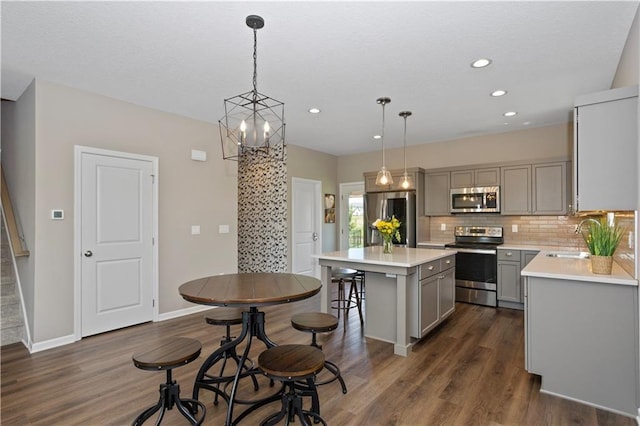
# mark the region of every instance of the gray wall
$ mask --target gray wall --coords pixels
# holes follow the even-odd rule
[[[33,342],[40,342],[73,334],[74,290],[74,216],[74,144],[159,157],[159,313],[163,314],[192,306],[178,295],[177,288],[181,283],[200,276],[237,271],[237,210],[236,163],[221,159],[217,126],[133,105],[128,103],[46,82],[36,81],[33,89],[24,94],[13,107],[15,113],[12,121],[6,121],[3,114],[3,164],[28,241],[31,257],[18,259],[22,280],[27,292],[27,310],[33,316],[31,325]],[[197,162],[190,160],[191,148],[208,152],[208,162]],[[50,221],[50,210],[54,208],[65,209],[65,221]],[[230,234],[218,234],[219,224],[230,224]],[[190,235],[191,225],[201,225],[201,235]]]

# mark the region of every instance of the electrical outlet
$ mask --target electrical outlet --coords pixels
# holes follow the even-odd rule
[[[630,231],[628,237],[628,241],[629,249],[634,249],[635,244],[634,235],[633,231]]]
[[[516,224],[512,224],[512,231],[513,233],[517,233],[518,231],[518,225]]]
[[[445,223],[441,223],[440,226],[440,230],[442,231],[446,231],[447,227],[446,229],[446,225]]]

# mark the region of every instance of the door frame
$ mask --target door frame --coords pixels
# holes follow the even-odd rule
[[[298,183],[309,183],[314,185],[314,195],[316,211],[316,227],[318,230],[318,245],[320,254],[323,250],[323,218],[324,216],[322,200],[322,181],[296,177],[291,177],[291,193],[292,197],[291,202],[291,229],[289,245],[291,249],[291,262],[289,266],[289,271],[292,271],[295,263],[295,250],[293,250],[293,241],[295,233],[294,225],[295,221],[294,201],[293,198],[295,192],[293,187]],[[314,275],[316,278],[320,278],[320,268],[316,261],[314,264]]]
[[[348,249],[348,231],[345,235],[345,227],[348,227],[348,209],[349,205],[348,200],[343,199],[350,191],[349,187],[354,188],[362,189],[363,197],[365,193],[365,185],[363,180],[359,182],[339,183],[339,198],[340,202],[339,215],[340,232],[339,239],[339,249],[342,251]],[[345,240],[347,243],[345,246]]]
[[[82,287],[81,272],[82,259],[79,255],[82,249],[81,238],[81,173],[82,168],[81,160],[82,154],[91,154],[151,162],[155,178],[152,192],[152,214],[153,218],[152,231],[154,242],[152,246],[152,296],[154,301],[153,306],[153,322],[159,321],[158,286],[158,254],[159,250],[158,231],[158,173],[158,157],[103,149],[78,145],[74,145],[74,152],[74,306],[74,336],[76,341],[81,340],[82,336],[81,323],[82,302],[81,291]]]

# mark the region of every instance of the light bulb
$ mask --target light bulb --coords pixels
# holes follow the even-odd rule
[[[246,140],[246,130],[247,126],[245,121],[243,119],[240,125],[240,144],[244,144]]]
[[[402,181],[401,186],[404,189],[408,189],[410,187],[410,183],[409,182],[406,178],[405,176],[405,179]]]

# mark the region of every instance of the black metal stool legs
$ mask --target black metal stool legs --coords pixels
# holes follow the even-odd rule
[[[166,383],[161,384],[159,389],[160,395],[158,403],[142,412],[133,422],[133,426],[140,426],[156,412],[162,410],[156,422],[156,426],[160,424],[164,416],[166,410],[171,410],[175,404],[180,413],[193,425],[200,425],[204,419],[206,411],[205,405],[195,399],[180,399],[179,395],[180,389],[178,383],[172,379],[172,369],[166,370],[167,379]],[[195,416],[200,409],[202,414],[199,419]]]
[[[244,364],[240,365],[241,361],[241,357],[237,354],[235,346],[225,350],[222,355],[222,363],[219,374],[216,379],[220,380],[216,384],[217,389],[220,390],[220,382],[222,382],[226,379],[230,382],[234,376],[224,376],[225,367],[228,359],[233,359],[235,362],[239,370],[250,371],[254,366],[253,361],[249,358],[247,358]],[[230,325],[226,325],[226,336],[222,339],[220,347],[224,346],[228,343],[233,341],[231,334]],[[253,382],[255,391],[258,391],[259,387],[255,374],[250,376]],[[219,392],[215,392],[214,401],[214,405],[218,405]],[[203,375],[208,378],[213,378],[215,377],[206,373]],[[248,361],[250,365],[246,365]]]
[[[312,418],[314,423],[320,423],[326,426],[327,424],[318,413],[319,409],[319,403],[316,392],[312,392],[312,411],[304,410],[302,404],[302,398],[303,394],[296,392],[297,386],[294,381],[289,381],[284,384],[289,391],[282,394],[282,403],[281,410],[269,416],[259,424],[262,426],[271,426],[279,423],[282,419],[286,418],[286,426],[295,421],[295,417],[299,418],[302,425],[308,426],[312,426]]]

